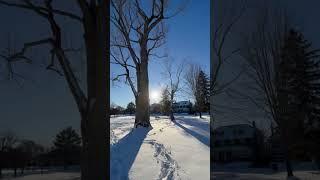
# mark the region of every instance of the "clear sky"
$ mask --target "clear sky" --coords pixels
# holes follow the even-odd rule
[[[167,42],[163,47],[169,54],[169,56],[173,58],[179,63],[184,60],[192,61],[200,65],[207,73],[209,76],[210,54],[210,11],[209,0],[200,0],[202,1],[191,0],[185,10],[180,14],[166,21],[169,27]],[[159,59],[155,58],[150,60],[149,75],[150,85],[149,89],[151,94],[155,92],[160,92],[161,85],[165,84],[165,79],[161,73],[163,70],[163,59]],[[133,93],[128,85],[121,83],[115,83],[115,85],[111,87],[111,101],[118,105],[125,106],[131,101],[134,101]],[[111,71],[114,74],[119,71],[120,66],[114,65],[111,67]],[[190,98],[181,96],[178,100],[187,100]]]

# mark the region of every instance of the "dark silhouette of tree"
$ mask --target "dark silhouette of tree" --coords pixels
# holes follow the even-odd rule
[[[64,77],[68,85],[70,91],[76,103],[81,119],[81,134],[83,144],[82,149],[81,180],[102,179],[108,178],[108,154],[107,133],[110,133],[107,129],[107,120],[109,117],[109,79],[110,53],[108,45],[110,34],[109,26],[110,24],[110,0],[78,0],[73,2],[75,6],[79,6],[79,14],[56,8],[60,3],[53,3],[53,0],[38,1],[28,0],[18,1],[0,0],[0,5],[2,6],[19,8],[22,11],[31,11],[47,21],[50,33],[46,38],[30,42],[24,43],[22,50],[6,56],[1,54],[0,58],[4,58],[9,66],[9,72],[13,73],[12,64],[21,61],[31,61],[32,59],[26,55],[31,48],[44,45],[49,48],[50,54],[47,69],[55,72]],[[63,44],[63,32],[64,28],[58,21],[58,16],[67,18],[79,23],[79,28],[83,29],[84,35],[78,38],[84,38],[86,57],[86,88],[81,87],[73,69],[68,54],[73,49],[66,49]]]
[[[202,119],[202,112],[207,111],[209,110],[210,98],[210,82],[208,76],[201,69],[198,65],[194,64],[190,64],[186,72],[185,73],[185,80],[188,90],[187,90],[194,100],[194,105],[195,109],[199,114],[199,115]]]
[[[69,164],[77,163],[75,161],[80,158],[80,151],[81,139],[80,137],[72,127],[67,127],[69,128],[64,129],[57,134],[55,139],[53,143],[54,143],[54,149],[58,156],[60,158],[63,160],[64,166],[66,169]]]
[[[14,133],[8,131],[0,134],[0,179],[2,176],[2,169],[9,166],[10,157],[8,156],[10,151],[14,148],[18,141],[18,139]]]
[[[21,174],[25,173],[24,172],[25,167],[29,165],[34,165],[34,161],[37,156],[44,152],[44,147],[38,144],[33,141],[29,140],[23,140],[19,141],[17,146],[14,150],[13,153],[15,161],[14,160],[15,166],[14,164],[15,170],[15,176],[16,174],[16,169],[19,168],[21,169]]]
[[[288,81],[285,77],[285,69],[288,64],[283,61],[282,51],[282,47],[284,47],[289,25],[287,16],[283,12],[271,11],[265,9],[260,11],[253,29],[244,40],[243,48],[241,50],[241,54],[247,63],[248,67],[247,72],[249,85],[250,89],[247,91],[252,95],[248,96],[244,95],[259,108],[268,115],[276,125],[279,131],[283,147],[287,170],[287,176],[292,178],[293,174],[289,152],[289,147],[291,142],[290,137],[290,125],[295,126],[296,122],[290,122],[295,120],[293,119],[289,121],[287,117],[290,108],[288,98],[288,93],[284,91]]]
[[[131,103],[128,103],[126,110],[129,114],[131,114],[135,113],[136,109],[136,107],[134,103],[133,102],[129,102]]]
[[[312,49],[312,44],[305,40],[302,33],[298,32],[293,29],[290,29],[287,34],[284,41],[284,45],[281,52],[281,56],[282,60],[279,69],[279,97],[281,100],[279,106],[282,107],[288,107],[282,111],[283,123],[285,125],[286,129],[287,140],[290,148],[288,149],[289,155],[304,144],[315,144],[314,139],[304,139],[309,130],[320,128],[316,125],[319,121],[320,114],[318,109],[320,101],[320,86],[319,49]]]
[[[202,117],[202,112],[208,111],[209,109],[210,91],[210,82],[208,77],[201,69],[198,75],[195,87],[196,91],[195,92],[195,105],[200,117],[201,119]]]
[[[160,100],[161,110],[162,114],[166,115],[170,115],[171,104],[170,97],[170,93],[168,87],[166,87],[162,90],[161,95],[161,102]]]
[[[240,51],[240,47],[236,47],[229,51],[227,46],[234,42],[228,40],[233,36],[233,30],[237,29],[238,24],[241,20],[245,14],[247,10],[247,1],[245,0],[238,1],[236,2],[232,0],[226,0],[224,1],[213,1],[211,4],[211,10],[210,8],[211,17],[215,23],[211,23],[211,40],[210,42],[212,50],[210,67],[211,101],[210,115],[211,127],[213,127],[214,118],[213,113],[218,111],[215,106],[220,106],[215,103],[215,97],[224,92],[243,74],[243,69],[236,73],[227,71],[230,74],[235,74],[232,79],[225,82],[220,79],[224,73],[222,68],[228,63],[232,63],[232,58],[238,55]],[[223,2],[224,6],[221,6],[219,2]]]

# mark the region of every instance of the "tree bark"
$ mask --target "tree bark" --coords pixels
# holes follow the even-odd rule
[[[287,177],[290,177],[294,176],[292,167],[290,159],[290,155],[289,144],[291,143],[289,133],[288,127],[282,127],[285,125],[281,124],[280,127],[282,139],[283,145],[283,149],[285,161],[287,173]]]
[[[140,53],[141,61],[138,67],[137,68],[136,74],[137,78],[137,86],[136,107],[135,127],[140,127],[138,126],[147,127],[151,127],[150,120],[150,116],[149,95],[149,87],[148,66],[148,62],[147,41],[147,35],[141,42],[140,46],[141,48]]]
[[[174,121],[175,119],[173,109],[173,105],[174,93],[171,91],[170,107],[170,117],[171,121]],[[171,87],[172,89],[172,86]]]
[[[149,97],[149,87],[148,68],[148,62],[142,62],[139,69],[137,71],[137,78],[138,84],[137,88],[136,107],[135,127],[141,126],[145,127],[149,127],[151,126],[150,121],[150,116]]]
[[[109,109],[109,97],[108,93],[110,89],[109,82],[109,54],[110,54],[108,46],[109,38],[109,15],[110,11],[109,1],[102,1],[102,4],[97,5],[96,14],[94,13],[87,14],[84,25],[85,33],[85,41],[87,52],[87,92],[88,96],[86,108],[85,110],[81,110],[81,116],[82,148],[81,177],[82,180],[94,180],[92,179],[106,180],[109,176],[109,151],[108,146],[109,146],[107,137],[109,132],[107,127],[109,116],[107,109]]]

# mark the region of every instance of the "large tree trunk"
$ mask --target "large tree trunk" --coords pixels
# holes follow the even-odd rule
[[[294,176],[293,173],[293,171],[290,159],[290,154],[289,143],[290,145],[292,141],[290,140],[289,129],[288,124],[284,126],[283,124],[281,125],[280,126],[281,134],[280,134],[282,138],[283,145],[283,149],[285,161],[287,173],[287,177],[291,177]]]
[[[136,105],[136,112],[135,127],[141,126],[146,127],[151,127],[150,120],[150,116],[149,95],[149,87],[148,66],[148,62],[147,41],[147,35],[141,42],[140,46],[141,48],[140,52],[141,62],[136,71],[137,80],[137,84]]]
[[[172,91],[171,93],[170,106],[170,117],[171,121],[174,121],[175,119],[173,109],[173,103],[174,95]]]
[[[145,127],[149,127],[151,126],[150,121],[150,116],[149,97],[149,87],[148,68],[148,62],[146,62],[142,61],[141,65],[138,67],[140,67],[137,71],[137,91],[136,102],[135,127],[141,126]]]
[[[109,1],[101,1],[104,2],[100,4],[97,9],[96,19],[92,18],[93,22],[89,20],[86,20],[87,24],[85,26],[85,39],[87,54],[87,88],[88,97],[86,110],[82,114],[82,121],[81,125],[83,145],[82,152],[81,173],[81,179],[84,180],[95,180],[93,179],[106,180],[109,176],[109,157],[107,133],[109,133],[107,127],[109,116],[107,109],[109,109],[109,97],[108,93],[110,89],[109,82],[109,54],[110,54],[108,46],[109,38]]]

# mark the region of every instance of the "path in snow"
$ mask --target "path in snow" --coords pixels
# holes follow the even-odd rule
[[[144,136],[139,136],[143,128],[131,131],[134,123],[134,117],[113,118],[111,121],[111,131],[113,131],[115,137],[110,141],[114,143],[111,146],[111,179],[121,179],[125,178],[130,179],[157,179],[161,180],[182,179],[209,179],[210,172],[209,168],[210,163],[209,130],[209,119],[199,119],[188,116],[186,117],[178,116],[175,123],[171,122],[168,118],[164,117],[158,118],[152,118],[151,123],[154,128],[146,132]],[[123,130],[126,129],[132,138],[129,141]],[[123,138],[118,138],[118,136],[123,136]],[[133,143],[138,145],[136,146],[131,144]]]

